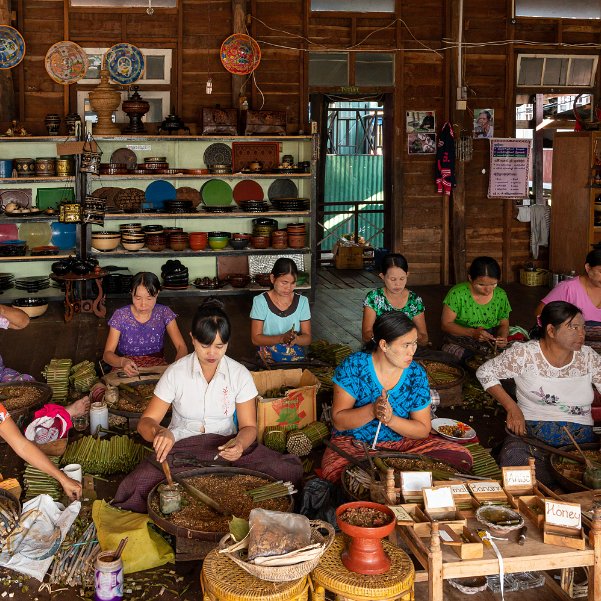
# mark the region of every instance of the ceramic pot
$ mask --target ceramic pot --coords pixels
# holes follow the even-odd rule
[[[17,177],[30,177],[35,176],[35,160],[32,158],[14,158],[14,165],[17,172]]]
[[[130,121],[130,124],[124,129],[124,133],[133,133],[137,134],[146,132],[146,128],[142,120],[143,116],[150,110],[150,104],[139,95],[138,86],[132,86],[134,93],[126,100],[122,104],[122,111],[127,114]]]
[[[81,123],[81,116],[77,113],[69,113],[65,118],[65,123],[67,127],[67,131],[69,136],[76,136],[76,129],[77,123]]]
[[[44,157],[42,158],[36,158],[35,167],[36,177],[49,177],[56,176],[56,159],[53,157]]]
[[[359,501],[341,505],[336,511],[337,522],[342,532],[349,537],[347,546],[341,557],[344,566],[349,570],[360,574],[369,575],[383,574],[390,569],[391,561],[384,551],[381,540],[386,537],[394,530],[396,523],[395,516],[391,509],[384,505],[376,503]],[[384,525],[375,527],[364,527],[352,525],[342,520],[340,516],[348,509],[358,509],[367,508],[375,509],[387,515],[391,520]]]
[[[98,119],[97,123],[93,125],[93,133],[99,135],[117,135],[122,134],[120,130],[112,121],[113,112],[119,107],[121,100],[121,96],[109,82],[109,73],[107,69],[101,69],[100,73],[101,83],[92,91],[89,94],[90,105],[93,111],[97,113]]]
[[[44,121],[47,131],[49,136],[54,136],[58,135],[61,119],[58,114],[47,114]]]

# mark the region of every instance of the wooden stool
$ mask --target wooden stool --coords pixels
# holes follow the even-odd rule
[[[204,601],[308,601],[308,581],[307,576],[296,581],[278,583],[260,580],[248,573],[224,555],[213,549],[204,560],[201,575],[201,585]]]
[[[313,585],[312,601],[325,601],[325,590],[335,593],[337,601],[348,599],[355,601],[387,601],[392,600],[413,601],[413,588],[415,571],[412,561],[406,553],[385,540],[383,542],[385,551],[392,561],[391,569],[387,573],[379,575],[363,575],[352,572],[346,569],[341,560],[341,554],[344,549],[344,537],[339,535],[322,557],[318,565],[311,574]]]

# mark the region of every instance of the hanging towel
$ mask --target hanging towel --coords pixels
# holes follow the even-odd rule
[[[539,246],[548,246],[550,225],[550,206],[535,204],[530,207],[531,235],[530,246],[531,244],[531,252],[534,259],[538,259]]]
[[[530,222],[531,218],[530,213],[530,206],[520,206],[519,205],[518,210],[517,220],[521,222]]]

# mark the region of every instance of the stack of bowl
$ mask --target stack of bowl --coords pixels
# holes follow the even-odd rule
[[[258,273],[254,275],[254,280],[256,284],[262,287],[271,288],[271,273]]]
[[[278,229],[278,224],[277,220],[268,218],[256,218],[252,220],[253,228],[252,235],[258,237],[265,237],[270,238],[272,232]]]
[[[183,289],[187,288],[189,275],[188,268],[183,265],[179,260],[168,260],[165,264],[161,266],[161,275],[163,279],[163,287],[170,289]]]
[[[147,233],[146,236],[146,245],[148,249],[152,251],[157,252],[163,251],[166,247],[166,241],[167,239],[164,233]]]
[[[214,250],[221,250],[225,248],[228,244],[230,236],[230,232],[209,232],[208,239],[209,246]]]
[[[168,239],[170,248],[175,251],[182,251],[188,248],[188,233],[184,232],[175,232],[170,234]]]
[[[270,236],[255,236],[253,235],[251,239],[251,244],[252,248],[257,249],[264,249],[269,247],[270,241]]]
[[[146,225],[142,228],[145,234],[162,234],[164,230],[162,225]]]
[[[198,251],[205,250],[207,246],[208,242],[208,232],[189,232],[189,246],[191,250]]]
[[[121,233],[116,231],[98,231],[91,234],[91,246],[95,249],[101,251],[111,251],[116,249],[121,240]]]
[[[120,224],[121,238],[121,243],[124,249],[133,252],[139,251],[141,249],[145,246],[145,236],[141,223]]]
[[[232,233],[230,240],[230,245],[233,249],[238,250],[242,250],[246,248],[249,244],[251,239],[251,235],[243,233]]]
[[[45,298],[25,297],[13,300],[12,306],[23,310],[31,318],[39,317],[47,311],[48,307],[48,300]]]
[[[288,246],[291,248],[304,248],[306,244],[306,227],[304,223],[298,223],[294,224],[288,224],[287,228],[288,238]]]
[[[288,235],[287,230],[274,230],[271,235],[271,244],[274,249],[284,249],[288,247]]]

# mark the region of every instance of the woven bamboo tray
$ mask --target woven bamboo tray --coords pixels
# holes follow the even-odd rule
[[[438,393],[440,397],[440,407],[442,407],[462,404],[462,389],[465,378],[465,372],[461,367],[437,361],[425,360],[416,361],[426,370],[430,387],[435,389]],[[444,379],[438,375],[444,375]]]
[[[317,566],[321,558],[333,541],[335,537],[335,530],[329,523],[319,520],[313,520],[310,522],[311,530],[310,544],[322,543],[322,548],[320,554],[312,560],[293,565],[277,567],[256,565],[248,562],[246,559],[246,548],[232,553],[223,553],[229,558],[248,573],[262,580],[274,582],[285,582],[297,580],[306,576]],[[219,549],[225,549],[232,541],[229,533],[220,540]],[[321,533],[325,530],[326,534]]]

